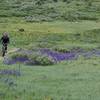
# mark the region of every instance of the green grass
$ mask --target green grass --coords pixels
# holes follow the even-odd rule
[[[19,28],[24,28],[26,32],[30,32],[37,33],[35,32],[39,33],[37,32],[46,33],[74,33],[78,32],[83,31],[94,29],[96,29],[100,27],[100,22],[98,21],[99,22],[91,21],[87,21],[73,22],[63,21],[65,22],[59,21],[54,22],[50,22],[34,23],[28,23],[23,20],[20,19],[22,18],[17,18],[13,17],[15,18],[12,17],[11,19],[7,18],[3,18],[0,20],[5,21],[7,22],[5,23],[1,23],[0,25],[0,29],[1,27],[0,31],[5,31],[5,29],[9,31],[14,32],[18,31]]]
[[[14,18],[14,17],[10,19],[8,18],[3,18],[0,20],[4,21],[2,20],[7,20],[7,22],[2,22],[0,25],[0,34],[1,34],[6,31],[9,32],[9,33],[11,37],[11,45],[13,46],[17,45],[15,46],[22,46],[29,45],[31,43],[40,43],[45,41],[50,42],[54,42],[67,44],[69,43],[73,45],[73,43],[80,44],[80,43],[80,38],[83,43],[81,43],[82,44],[84,45],[84,41],[85,43],[86,45],[89,44],[91,45],[100,44],[96,42],[92,44],[87,42],[85,42],[86,38],[87,40],[86,36],[82,35],[86,32],[87,32],[87,34],[89,30],[100,29],[99,26],[100,28],[100,22],[90,21],[73,22],[69,22],[67,21],[63,22],[59,21],[51,22],[35,23],[28,23],[23,20],[19,18]],[[92,37],[93,34],[96,34],[96,38],[93,39],[97,41],[98,35],[97,33],[94,33],[91,35],[90,31],[89,33],[91,36],[89,37]],[[19,29],[22,28],[26,31],[22,32],[19,32]],[[82,36],[76,37],[78,36],[74,36],[75,34],[79,34]],[[98,40],[99,42],[99,39]]]
[[[74,61],[66,61],[56,64],[58,65],[46,66],[29,66],[21,65],[21,76],[19,77],[7,75],[0,75],[0,100],[100,100],[100,94],[99,96],[100,88],[100,58],[98,57],[94,57],[90,59],[84,59],[83,57],[79,57],[79,59]],[[88,21],[84,20],[72,22],[66,21],[56,20],[52,22],[43,22],[35,23],[31,22],[26,22],[24,18],[20,17],[16,17],[14,14],[13,17],[11,14],[13,9],[13,13],[16,8],[12,9],[12,5],[6,5],[11,7],[9,11],[3,10],[7,8],[6,7],[0,6],[2,8],[1,11],[5,11],[0,14],[0,26],[0,37],[4,31],[9,32],[10,37],[11,39],[9,47],[9,51],[13,48],[18,48],[18,47],[31,49],[33,48],[44,47],[65,49],[69,49],[77,47],[88,49],[100,48],[100,21],[92,21],[88,20]],[[93,12],[92,10],[90,14],[88,11],[86,12],[86,8],[84,8],[84,5],[77,7],[76,6],[76,0],[69,4],[68,3],[67,8],[65,8],[66,4],[61,2],[55,3],[53,5],[50,3],[44,4],[44,7],[49,5],[51,7],[57,7],[58,11],[62,11],[62,13],[65,13],[65,9],[69,11],[78,10],[87,13],[86,14],[91,16],[96,14],[99,18],[99,11]],[[13,65],[4,65],[1,59],[0,61],[0,70],[7,69],[15,69],[19,70],[19,64]],[[9,83],[5,83],[3,80],[8,79],[14,83],[12,86],[9,86]],[[8,16],[12,16],[12,17],[6,17],[2,16],[8,13],[5,12],[9,12]],[[18,30],[22,28],[26,31],[21,32]],[[99,0],[94,4],[98,5]],[[0,45],[0,50],[1,48],[1,43]],[[78,3],[82,3],[84,2],[80,2]],[[25,3],[26,7],[27,3]],[[92,9],[89,8],[88,10]],[[98,8],[99,10],[99,5]]]
[[[0,78],[10,78],[18,85],[14,87],[12,86],[8,88],[8,86],[4,83],[1,80],[0,85],[0,93],[4,92],[3,93],[5,94],[4,98],[3,96],[0,96],[1,99],[0,100],[16,100],[16,98],[19,100],[63,100],[61,99],[66,100],[98,100],[100,99],[99,90],[100,81],[99,83],[100,72],[99,70],[100,70],[99,66],[100,64],[100,59],[96,58],[93,58],[89,60],[85,60],[82,58],[81,58],[76,61],[66,61],[62,63],[52,66],[45,66],[47,67],[39,66],[35,66],[31,67],[29,66],[25,66],[21,65],[21,70],[22,76],[17,78],[13,76],[3,76]],[[2,67],[0,69],[18,69],[18,65],[12,66],[8,66],[2,65]]]
[[[99,86],[100,88],[99,76],[100,78],[100,58],[94,57],[91,59],[85,59],[81,56],[78,60],[72,61],[67,61],[50,66],[27,66],[21,65],[21,71],[22,75],[20,77],[5,75],[0,75],[0,100],[17,100],[15,99],[22,100],[98,100],[100,99],[99,90],[100,92]],[[59,48],[64,48],[66,49],[74,47],[80,47],[86,49],[90,49],[100,47],[99,42],[93,42],[95,43],[87,42],[81,42],[80,39],[73,41],[73,39],[67,40],[70,35],[73,37],[75,34],[79,33],[81,37],[79,37],[84,39],[88,37],[83,34],[87,34],[92,37],[92,35],[96,34],[95,40],[97,40],[98,35],[99,37],[98,30],[100,25],[99,21],[98,23],[89,21],[84,21],[76,23],[74,21],[73,23],[69,22],[54,22],[34,23],[27,23],[20,19],[15,18],[16,20],[20,20],[19,23],[13,19],[12,20],[8,18],[8,22],[6,23],[1,23],[0,26],[0,33],[4,32],[5,30],[10,33],[11,39],[11,43],[9,47],[9,51],[12,48],[19,47],[23,47],[30,48],[32,45],[34,48],[44,40],[42,46],[46,47],[45,42],[46,37],[48,39],[47,44],[51,43],[50,48],[56,47]],[[15,69],[19,70],[19,65],[4,65],[1,60],[0,63],[0,69]],[[10,86],[6,83],[3,81],[7,78],[14,82],[15,85]],[[25,32],[20,32],[17,30],[21,28],[25,28]],[[93,30],[97,28],[97,31]],[[38,41],[41,40],[40,42]]]

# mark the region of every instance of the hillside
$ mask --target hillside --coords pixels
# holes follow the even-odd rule
[[[99,20],[100,18],[100,1],[98,0],[0,0],[0,17],[24,17],[25,20],[29,22],[40,21],[46,21],[63,20],[73,21],[80,20]]]
[[[2,57],[2,42],[0,45],[0,100],[100,100],[100,0],[0,0],[0,38],[2,37],[2,33],[8,32],[10,39],[10,43],[8,46],[8,50],[4,57]]]

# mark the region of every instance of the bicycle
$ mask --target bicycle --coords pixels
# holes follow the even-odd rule
[[[7,52],[7,44],[3,44],[2,49],[2,56],[4,57]]]

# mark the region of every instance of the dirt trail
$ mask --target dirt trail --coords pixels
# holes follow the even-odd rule
[[[13,48],[10,50],[8,50],[8,54],[18,51],[20,48]]]
[[[17,51],[21,48],[13,48],[7,51],[9,52],[6,54],[9,54]],[[0,54],[0,61],[4,59],[3,58]]]

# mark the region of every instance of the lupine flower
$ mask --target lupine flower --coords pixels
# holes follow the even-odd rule
[[[11,64],[15,64],[19,62],[19,63],[23,63],[27,61],[30,61],[28,60],[30,59],[21,57],[17,57],[14,59],[9,59],[11,58],[6,59],[5,57],[4,62],[4,64],[11,65]]]
[[[50,50],[51,49],[42,49],[40,50],[42,54],[46,54],[54,59],[54,60],[59,61],[66,60],[70,60],[75,59],[76,55],[75,53],[70,52],[66,53],[62,53]]]
[[[0,75],[13,75],[20,76],[21,74],[19,71],[15,70],[10,70],[4,69],[6,70],[0,70]]]
[[[64,52],[60,52],[56,51],[46,48],[43,48],[36,51],[36,52],[29,50],[23,50],[19,52],[23,55],[26,54],[24,55],[29,55],[27,56],[22,57],[24,56],[19,56],[17,57],[16,55],[16,57],[12,59],[8,57],[7,59],[7,56],[4,60],[5,65],[6,64],[10,64],[8,65],[12,64],[16,64],[18,62],[23,63],[27,65],[35,65],[38,63],[36,62],[35,61],[30,59],[30,55],[33,55],[33,58],[37,53],[38,55],[38,57],[42,55],[43,56],[45,56],[46,54],[47,57],[52,59],[55,63],[66,60],[73,60],[77,59],[79,55],[81,55],[85,58],[91,58],[93,56],[100,56],[100,50],[93,49],[93,50],[88,51],[80,49],[77,50],[76,48],[74,51],[74,49],[69,52],[65,52],[64,54]]]

